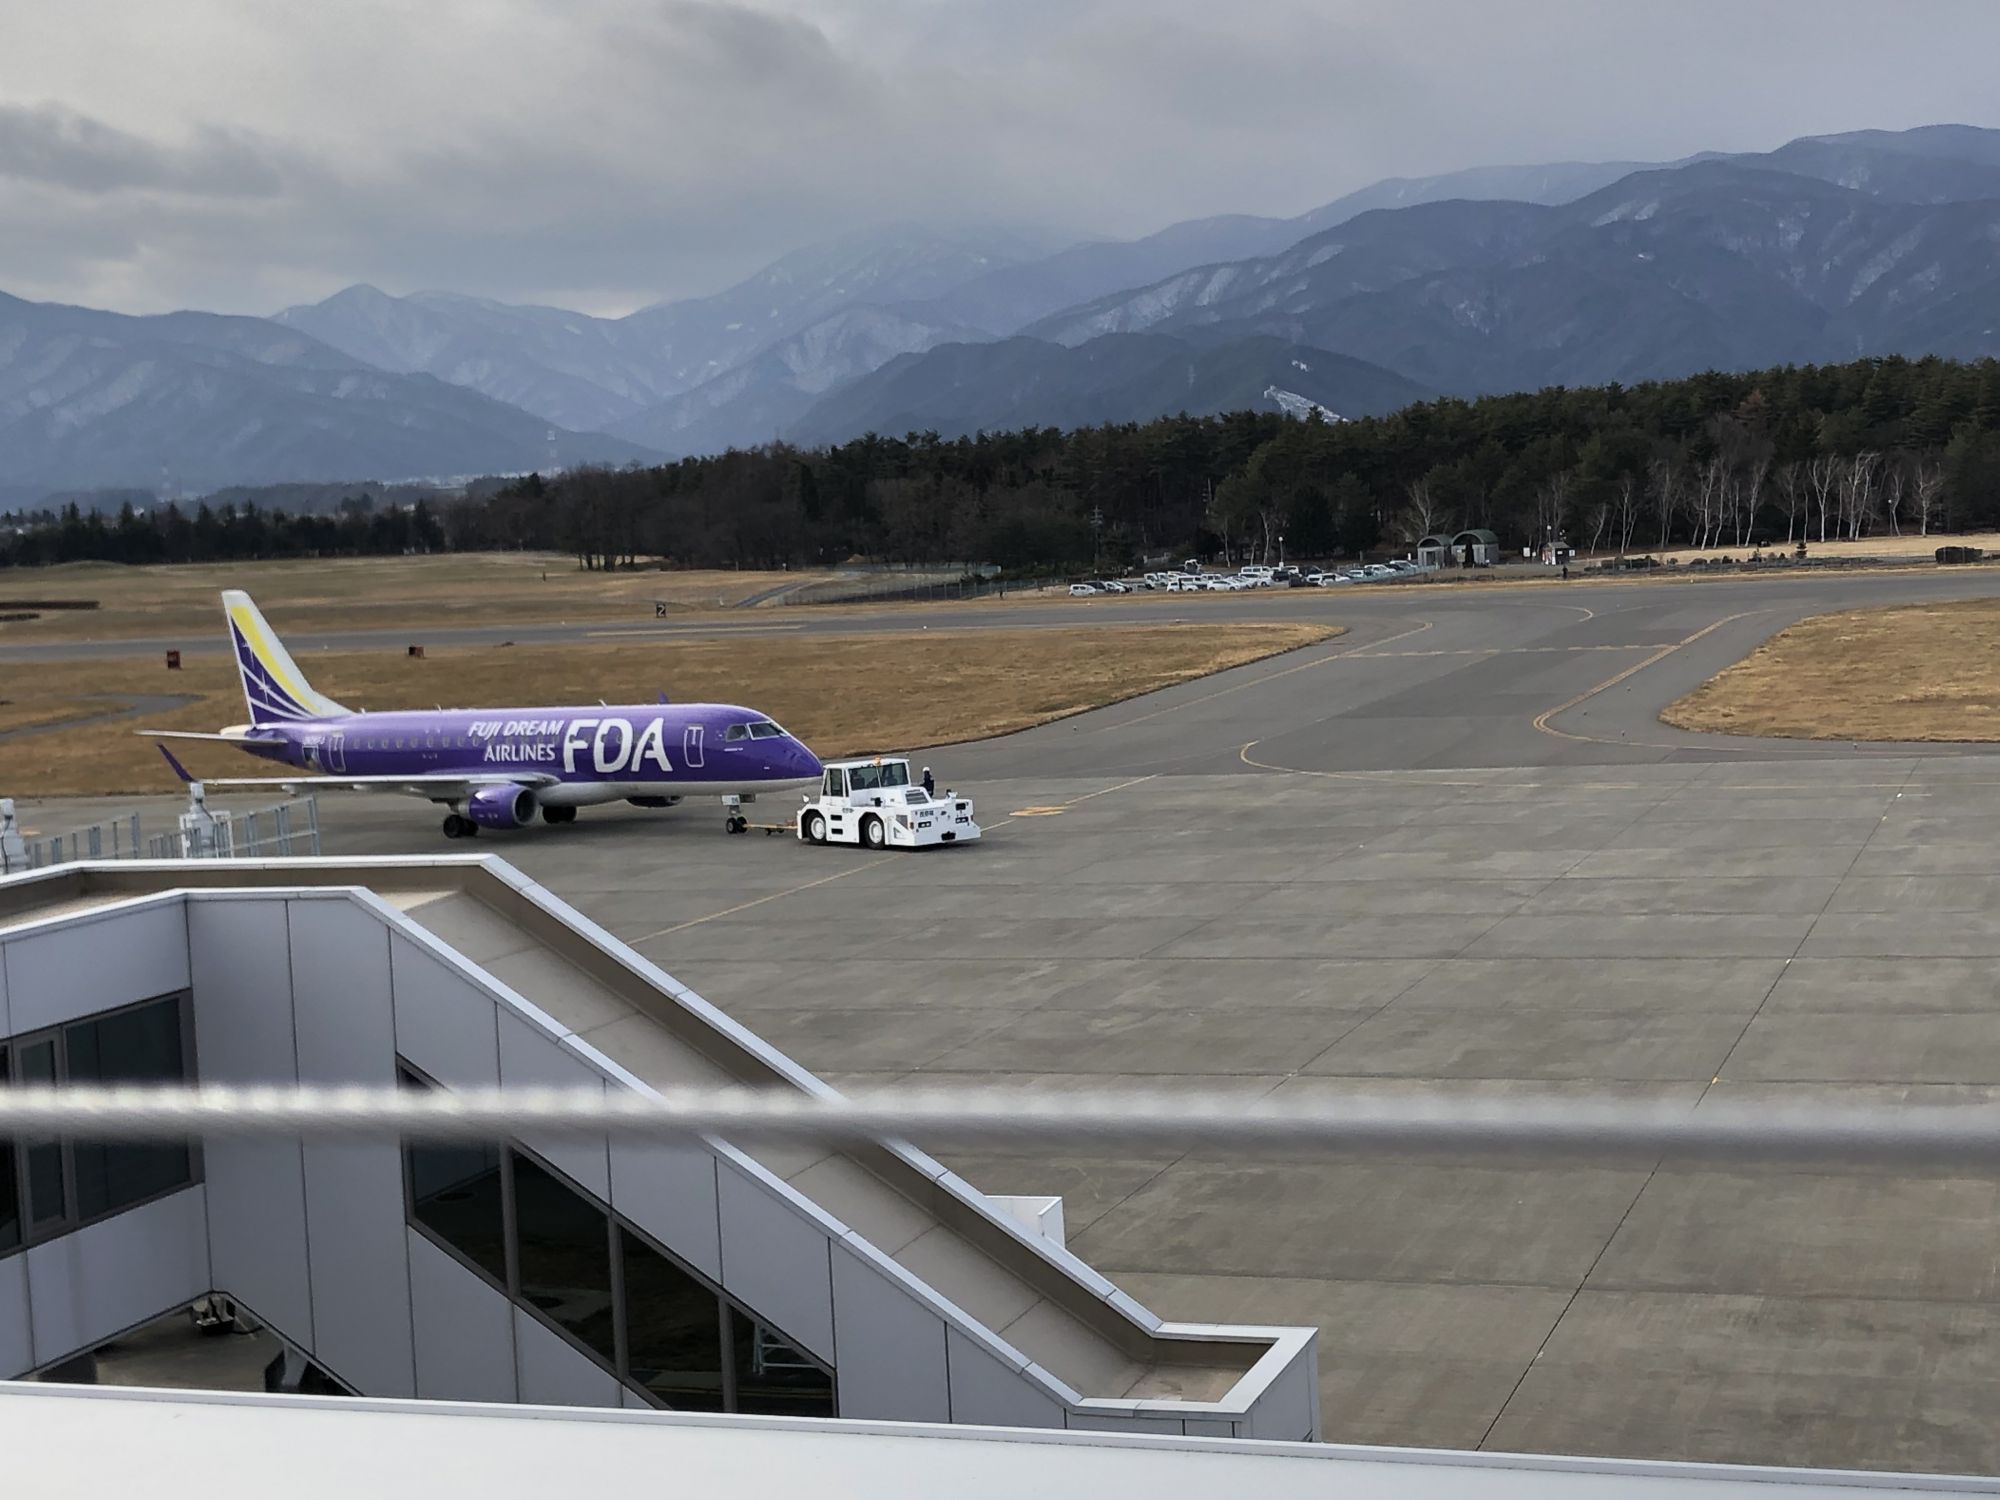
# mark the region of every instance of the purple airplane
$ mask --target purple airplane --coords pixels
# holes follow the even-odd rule
[[[328,788],[413,795],[448,807],[442,830],[451,839],[526,825],[538,811],[549,825],[574,821],[578,807],[622,801],[649,808],[670,806],[688,795],[717,796],[724,802],[726,831],[740,833],[748,826],[739,809],[742,800],[816,784],[823,768],[814,753],[770,719],[748,708],[719,704],[514,708],[373,713],[352,711],[314,691],[246,592],[224,591],[222,599],[249,712],[249,723],[211,734],[152,730],[139,731],[157,739],[192,739],[232,744],[261,758],[304,769],[306,776],[229,778],[205,782],[210,787]],[[162,745],[177,774],[191,779]]]

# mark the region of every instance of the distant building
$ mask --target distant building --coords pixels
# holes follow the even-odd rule
[[[1449,563],[1465,566],[1493,566],[1501,560],[1501,550],[1496,533],[1490,529],[1474,528],[1458,532],[1451,538]]]

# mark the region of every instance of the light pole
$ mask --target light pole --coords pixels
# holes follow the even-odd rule
[[[1280,553],[1279,565],[1281,569],[1285,563],[1285,539],[1282,531],[1278,537]]]

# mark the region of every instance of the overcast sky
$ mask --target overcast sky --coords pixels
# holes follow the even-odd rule
[[[1025,226],[1068,237],[1139,235],[1176,219],[1233,211],[1293,215],[1378,178],[1502,162],[1673,157],[1701,149],[1769,149],[1798,134],[1952,121],[2000,127],[2000,5],[1990,0],[1261,0],[671,0],[0,0],[0,291],[140,312],[185,306],[263,313],[365,280],[397,293],[433,287],[610,312],[719,288],[801,243],[887,221]]]

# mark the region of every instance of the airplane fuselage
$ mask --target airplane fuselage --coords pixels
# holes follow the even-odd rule
[[[727,704],[650,704],[361,713],[259,725],[238,731],[242,748],[262,758],[325,776],[512,777],[538,782],[537,801],[548,806],[581,806],[638,797],[754,795],[812,785],[819,779],[819,763],[809,750],[752,710]]]

